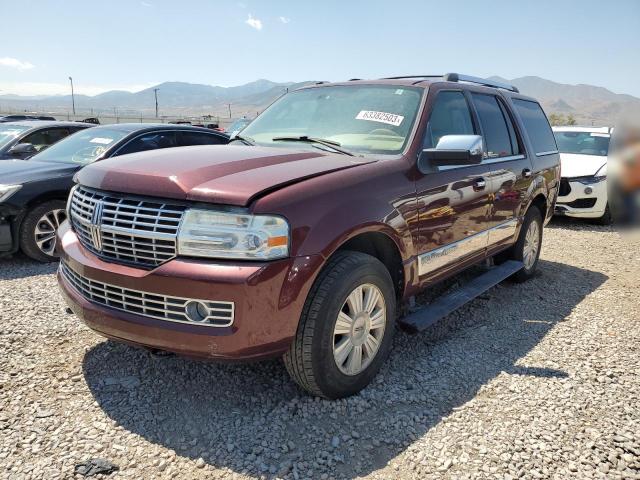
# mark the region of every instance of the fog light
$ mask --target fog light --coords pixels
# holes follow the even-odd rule
[[[588,195],[592,193],[593,191],[594,190],[590,187],[586,187],[584,190],[584,193]]]
[[[202,302],[194,301],[189,301],[185,307],[185,311],[188,318],[193,321],[198,322],[203,322],[207,318],[209,313],[207,307]]]

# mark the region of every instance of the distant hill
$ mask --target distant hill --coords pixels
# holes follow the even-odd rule
[[[606,126],[614,124],[619,115],[624,114],[640,115],[640,98],[624,94],[617,94],[605,88],[584,84],[572,85],[558,83],[535,76],[528,76],[510,80],[499,77],[490,77],[493,79],[513,84],[524,94],[534,97],[540,101],[548,115],[555,113],[566,115],[570,114],[574,116],[579,124],[588,125],[594,124]]]
[[[158,98],[161,115],[210,115],[228,117],[230,103],[233,117],[245,115],[252,117],[288,90],[294,89],[309,83],[276,82],[260,79],[240,86],[226,87],[180,82],[167,82],[136,92],[110,91],[94,96],[76,95],[76,109],[80,115],[114,114],[114,109],[120,115],[153,115],[155,107],[154,88],[158,88]],[[574,85],[561,84],[535,76],[528,76],[509,80],[499,77],[490,78],[514,84],[523,93],[539,99],[548,114],[556,113],[565,115],[572,114],[580,124],[592,124],[611,125],[622,112],[640,115],[640,99],[630,95],[616,94],[604,88],[584,84]],[[71,104],[71,96],[41,96],[23,97],[16,95],[0,95],[0,106],[20,111],[67,112]]]
[[[154,88],[158,88],[158,100],[161,115],[206,114],[228,116],[228,104],[232,104],[233,116],[238,116],[262,109],[283,93],[291,86],[302,84],[282,83],[261,79],[241,86],[224,87],[182,82],[167,82],[136,92],[119,91],[115,90],[93,96],[75,95],[76,111],[88,115],[113,114],[114,109],[120,114],[136,114],[148,116],[154,112],[155,108]],[[71,95],[24,97],[14,95],[0,95],[1,106],[16,110],[64,112],[69,110],[71,103]]]

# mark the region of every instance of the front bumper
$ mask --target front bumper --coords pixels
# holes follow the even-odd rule
[[[4,204],[0,204],[0,256],[14,253],[19,249],[18,237],[18,233],[21,222],[24,215],[24,211]]]
[[[66,221],[60,228],[58,245],[61,261],[85,279],[125,289],[146,292],[151,295],[234,302],[234,319],[231,325],[217,327],[188,322],[174,322],[120,310],[96,303],[83,294],[59,271],[58,280],[63,296],[75,314],[92,329],[106,337],[125,342],[168,351],[188,356],[225,360],[240,360],[257,359],[281,355],[286,352],[294,336],[306,297],[323,262],[322,256],[295,257],[271,262],[227,262],[176,258],[152,270],[146,270],[105,262],[86,250],[79,242]]]
[[[585,184],[581,182],[569,179],[563,179],[565,186],[568,184],[570,191],[558,196],[554,213],[557,215],[562,215],[581,218],[599,218],[604,215],[607,205],[607,184],[606,179],[596,183]]]

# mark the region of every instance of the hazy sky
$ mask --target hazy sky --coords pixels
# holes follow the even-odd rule
[[[0,0],[2,19],[0,50],[0,94],[29,94],[68,93],[68,75],[73,76],[77,93],[95,94],[110,89],[138,90],[167,80],[229,86],[264,78],[276,81],[335,80],[409,74],[438,74],[453,71],[479,76],[499,75],[508,78],[535,75],[563,83],[584,83],[606,87],[616,92],[640,96],[640,0],[593,1],[589,0],[436,1],[382,0],[269,1],[173,0]]]

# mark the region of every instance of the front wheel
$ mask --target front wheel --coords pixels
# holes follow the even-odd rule
[[[51,262],[57,260],[58,257],[55,250],[57,235],[57,230],[60,225],[66,218],[66,203],[61,200],[52,200],[41,204],[30,210],[26,215],[22,223],[20,230],[20,248],[25,254],[35,260],[42,262]]]
[[[312,288],[307,299],[294,340],[284,358],[285,365],[292,378],[304,389],[313,395],[331,399],[340,398],[352,395],[363,389],[376,375],[389,352],[394,331],[395,315],[395,293],[392,280],[386,267],[376,258],[362,253],[346,251],[339,252],[329,261]]]

